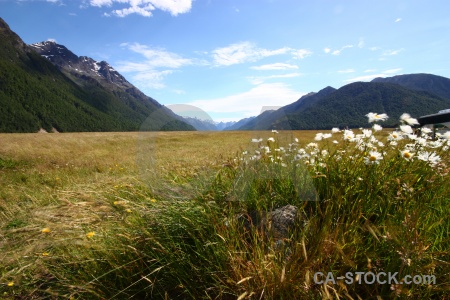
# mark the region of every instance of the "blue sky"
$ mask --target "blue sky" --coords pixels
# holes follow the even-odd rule
[[[89,56],[98,61],[105,60],[146,94],[164,105],[191,104],[203,109],[215,120],[235,120],[258,114],[263,106],[281,106],[294,102],[304,94],[330,86],[337,88],[355,81],[368,81],[374,78],[413,73],[430,73],[450,78],[450,30],[450,1],[418,0],[339,1],[323,0],[308,1],[298,0],[51,0],[0,0],[0,15],[27,44],[52,39],[65,46],[79,56]]]

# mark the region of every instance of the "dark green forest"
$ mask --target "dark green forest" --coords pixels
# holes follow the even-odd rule
[[[0,19],[0,132],[36,132],[41,128],[51,132],[53,128],[60,132],[107,131],[135,131],[140,129],[142,123],[150,116],[146,130],[195,130],[193,127],[179,120],[173,115],[169,115],[159,103],[136,99],[125,91],[107,89],[94,79],[76,80],[67,76],[51,63],[33,51]]]

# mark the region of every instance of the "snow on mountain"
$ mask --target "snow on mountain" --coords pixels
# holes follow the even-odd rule
[[[76,55],[64,46],[51,41],[47,41],[28,45],[31,47],[40,55],[46,58],[59,68],[77,77],[85,75],[86,76],[105,80],[109,83],[114,84],[126,89],[133,87],[125,78],[105,61],[98,62],[91,58],[86,56],[78,56]]]

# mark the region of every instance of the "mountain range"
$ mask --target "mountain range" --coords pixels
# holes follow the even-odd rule
[[[135,131],[140,129],[149,130],[196,130],[181,118],[155,100],[145,95],[130,83],[106,62],[98,62],[86,56],[79,57],[63,46],[52,42],[46,42],[30,45],[26,45],[17,34],[16,35],[0,17],[0,132],[36,132],[40,130],[64,132],[77,131]],[[140,127],[145,123],[145,128]]]
[[[64,132],[73,131],[124,131],[149,130],[288,130],[344,128],[367,127],[366,114],[370,112],[385,113],[390,117],[383,125],[387,127],[396,125],[399,116],[405,111],[415,117],[431,114],[450,107],[450,79],[432,74],[409,74],[375,79],[370,82],[356,82],[348,84],[338,89],[328,86],[317,92],[312,92],[287,105],[276,110],[268,110],[255,117],[243,119],[237,122],[217,122],[179,116],[152,98],[145,95],[105,61],[98,62],[86,56],[78,56],[62,45],[49,41],[27,45],[14,33],[0,17],[0,132],[36,132],[40,130]]]
[[[370,112],[385,113],[390,117],[383,125],[388,128],[397,125],[400,115],[406,112],[415,117],[436,113],[440,110],[450,108],[450,79],[432,74],[408,74],[385,78],[377,78],[369,82],[357,82],[348,84],[338,89],[327,87],[316,93],[312,92],[302,97],[295,102],[273,111],[267,111],[240,126],[237,130],[268,130],[272,129],[285,130],[331,129],[332,127],[349,128],[367,127],[367,119],[365,115]]]

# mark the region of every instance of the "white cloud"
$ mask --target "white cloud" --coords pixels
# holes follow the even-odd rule
[[[128,63],[124,62],[122,65],[127,71],[131,71],[136,68],[136,72],[137,71],[141,70],[139,65],[145,66],[145,68],[180,68],[180,67],[193,64],[193,61],[190,59],[184,58],[179,55],[175,53],[170,52],[160,48],[151,48],[145,45],[137,43],[132,44],[122,43],[121,46],[126,47],[130,50],[136,53],[143,55],[147,59],[142,63],[137,64],[133,63]]]
[[[340,55],[342,51],[348,48],[352,48],[355,46],[353,45],[347,45],[345,46],[344,46],[341,48],[337,50],[334,50],[332,53],[332,55]]]
[[[302,59],[306,57],[311,55],[312,53],[311,51],[304,49],[300,49],[296,50],[292,50],[292,55],[297,59]]]
[[[111,13],[112,14],[119,17],[124,17],[135,13],[143,16],[148,17],[152,16],[152,11],[157,9],[168,12],[175,17],[176,15],[186,13],[190,11],[192,6],[192,0],[90,0],[89,3],[91,6],[100,7],[106,6],[107,7],[111,7],[116,4],[125,5],[128,7],[117,9],[112,10]],[[105,13],[106,16],[111,14]]]
[[[402,49],[392,50],[387,50],[383,52],[384,57],[385,56],[389,56],[396,55],[400,52],[404,50],[403,47]]]
[[[161,89],[166,87],[163,81],[167,75],[172,74],[174,70],[165,70],[161,71],[151,70],[146,70],[148,71],[140,72],[132,76],[133,81],[135,81],[142,89],[142,87],[155,89]]]
[[[293,49],[288,47],[284,47],[274,50],[270,50],[262,48],[259,48],[254,44],[245,40],[245,42],[236,43],[225,47],[218,48],[212,51],[212,57],[216,66],[228,66],[248,62],[254,62],[264,58],[277,55],[290,54],[295,59],[303,59],[308,56],[312,54],[312,52],[306,49]]]
[[[343,73],[344,74],[349,73],[353,73],[356,71],[353,69],[347,69],[343,70],[336,71],[339,73]]]
[[[365,44],[363,37],[362,39],[361,37],[358,44],[358,48],[363,48]]]
[[[274,63],[272,64],[268,64],[259,66],[255,66],[251,67],[251,69],[258,70],[281,70],[294,69],[298,69],[298,67],[299,66],[290,64],[282,63]]]
[[[403,19],[399,18],[398,18],[394,21],[397,22],[399,22]]]
[[[240,43],[232,44],[226,47],[218,48],[212,51],[212,55],[215,65],[220,66],[228,66],[241,63],[248,62],[253,62],[266,57],[283,54],[287,53],[290,49],[286,47],[274,50],[269,50],[261,48],[258,48],[253,44],[249,42],[242,42]]]
[[[91,0],[90,2],[91,6],[101,7],[102,6],[110,6],[114,3],[113,2],[112,0]]]
[[[399,68],[395,68],[397,69],[390,69],[383,72],[382,73],[367,75],[356,77],[349,79],[343,81],[349,83],[353,82],[364,81],[369,81],[375,79],[373,78],[382,77],[388,77],[398,73],[403,69]]]
[[[283,106],[294,102],[300,98],[304,93],[293,90],[288,85],[281,83],[271,83],[269,84],[261,84],[245,92],[220,98],[216,98],[210,99],[193,101],[187,104],[196,106],[210,113],[235,113],[247,116],[254,116],[259,114],[263,106],[273,106],[275,102],[278,105]]]
[[[166,87],[163,82],[165,78],[176,70],[182,67],[194,64],[193,60],[181,57],[180,55],[165,50],[160,48],[153,48],[137,43],[131,44],[127,43],[123,43],[119,46],[125,47],[129,50],[143,56],[144,60],[138,62],[126,61],[118,61],[116,69],[120,72],[127,73],[131,73],[130,76],[135,83],[141,87],[160,89]]]
[[[329,48],[324,48],[324,52],[328,54],[329,53],[331,52],[331,49]]]
[[[363,71],[363,72],[368,73],[375,72],[378,70],[374,69],[368,69]]]
[[[247,78],[252,84],[257,85],[261,84],[268,80],[273,79],[286,78],[290,78],[302,76],[302,74],[297,72],[293,73],[291,73],[275,75],[265,76],[257,76],[247,77]]]

